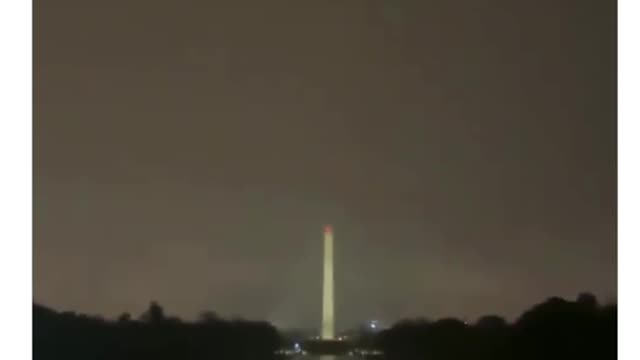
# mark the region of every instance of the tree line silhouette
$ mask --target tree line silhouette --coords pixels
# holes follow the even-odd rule
[[[401,321],[390,328],[375,335],[371,342],[384,351],[386,358],[407,360],[422,359],[442,360],[473,359],[509,360],[558,359],[617,359],[617,305],[611,304],[602,306],[598,304],[596,297],[590,294],[581,294],[574,302],[554,297],[534,306],[525,312],[513,323],[508,323],[500,316],[484,316],[472,325],[457,319],[447,318],[431,322],[423,319]]]
[[[377,348],[383,350],[386,358],[392,360],[448,360],[489,359],[493,360],[576,359],[615,359],[617,355],[617,304],[600,305],[593,294],[580,294],[574,302],[554,297],[532,307],[511,323],[498,316],[484,316],[471,325],[453,317],[432,321],[422,319],[404,320],[385,330],[375,333],[363,331],[353,343],[354,347]],[[203,312],[197,322],[186,322],[174,317],[166,316],[161,306],[153,301],[147,310],[136,320],[126,313],[114,321],[68,312],[58,312],[38,304],[33,304],[33,358],[42,360],[55,359],[71,360],[82,359],[158,360],[169,359],[238,359],[265,360],[275,358],[274,352],[290,340],[269,323],[241,320],[225,320],[210,312]]]
[[[277,329],[268,323],[239,320],[223,320],[211,312],[204,312],[196,322],[184,322],[177,318],[166,316],[161,306],[152,301],[148,310],[137,319],[132,319],[129,313],[122,314],[117,321],[109,321],[99,318],[68,312],[61,313],[37,304],[33,304],[33,358],[45,360],[51,359],[72,360],[102,359],[106,360],[185,359],[271,359],[281,342]]]

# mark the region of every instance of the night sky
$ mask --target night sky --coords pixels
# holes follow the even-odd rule
[[[155,299],[170,313],[190,320],[207,308],[224,315],[269,320],[280,326],[318,327],[320,322],[322,226],[334,224],[336,245],[336,312],[338,328],[374,318],[389,322],[408,316],[475,318],[492,312],[512,318],[534,303],[554,295],[574,298],[580,291],[591,291],[604,301],[616,299],[616,27],[614,1],[412,0],[288,1],[34,0],[34,300],[53,307],[113,317],[127,310],[136,316]]]

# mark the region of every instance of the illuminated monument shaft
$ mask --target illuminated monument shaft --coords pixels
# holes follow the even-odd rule
[[[327,225],[324,229],[324,259],[323,282],[323,297],[322,320],[322,324],[321,339],[326,340],[330,340],[334,339],[334,289],[333,256],[333,231],[331,226]]]

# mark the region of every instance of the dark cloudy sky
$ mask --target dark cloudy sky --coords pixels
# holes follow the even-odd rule
[[[267,319],[284,326],[315,326],[320,321],[322,224],[333,223],[336,231],[337,314],[339,327],[372,318],[390,321],[408,315],[473,317],[492,312],[512,317],[533,303],[554,295],[573,297],[583,289],[605,299],[613,299],[616,292],[616,184],[615,1],[571,0],[239,1],[131,0],[121,1],[35,0],[34,5],[34,299],[53,307],[114,316],[126,310],[138,315],[155,298],[171,313],[190,319],[206,308],[230,316]]]

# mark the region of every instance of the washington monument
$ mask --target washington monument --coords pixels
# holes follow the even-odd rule
[[[324,227],[324,259],[323,282],[323,299],[321,335],[322,340],[334,340],[334,330],[335,326],[334,321],[334,273],[333,268],[334,264],[333,257],[333,230],[330,224]]]

